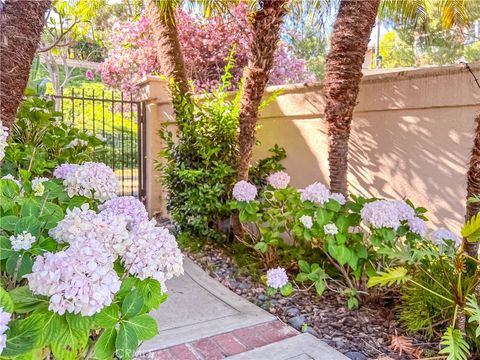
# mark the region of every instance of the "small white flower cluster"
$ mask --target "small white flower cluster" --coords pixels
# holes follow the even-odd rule
[[[445,242],[449,240],[454,242],[458,248],[462,242],[461,238],[451,231],[445,228],[438,228],[437,230],[433,231],[429,234],[429,238],[435,245],[442,246]]]
[[[82,139],[79,139],[77,138],[73,140],[70,143],[65,146],[65,148],[72,148],[82,146],[87,146],[88,144],[88,142]]]
[[[49,179],[45,177],[36,177],[32,179],[32,189],[34,196],[43,196],[45,188],[43,184],[43,182],[48,181]]]
[[[148,221],[148,214],[143,203],[135,197],[131,196],[120,196],[107,201],[103,204],[99,206],[102,214],[121,215],[125,216],[128,226],[130,229],[144,221]]]
[[[267,273],[266,280],[267,286],[268,286],[275,289],[279,289],[286,285],[288,282],[288,277],[284,268],[282,268],[278,267],[278,268],[268,270]]]
[[[252,184],[246,181],[243,180],[236,183],[233,189],[233,197],[238,201],[244,201],[246,202],[253,201],[257,195],[257,188]]]
[[[95,199],[101,202],[114,198],[119,187],[119,182],[115,174],[111,168],[102,163],[87,162],[81,165],[80,165],[74,170],[67,173],[64,181],[64,185],[69,196],[79,195]]]
[[[400,226],[402,221],[408,221],[413,227],[411,230],[415,232],[421,232],[423,228],[420,222],[424,221],[415,217],[415,210],[404,201],[398,200],[375,200],[377,201],[370,202],[364,205],[360,212],[362,220],[366,225],[375,228],[381,228],[383,227],[396,229]]]
[[[36,241],[36,237],[34,236],[30,233],[26,231],[21,232],[23,233],[17,235],[17,236],[12,235],[10,238],[11,246],[12,244],[12,249],[15,251],[25,250],[29,250],[34,242]]]
[[[130,235],[127,229],[127,223],[123,214],[100,213],[98,214],[94,211],[89,209],[89,204],[83,204],[81,208],[67,209],[66,216],[57,225],[57,226],[49,231],[49,235],[59,243],[77,244],[89,240],[94,240],[101,244],[112,254],[118,256],[123,256],[132,242]]]
[[[53,172],[53,176],[56,178],[65,180],[67,177],[67,175],[71,173],[76,171],[80,165],[76,164],[73,164],[65,163],[56,167],[54,171]]]
[[[268,183],[275,189],[285,189],[288,185],[290,181],[290,177],[286,172],[282,171],[278,171],[268,176],[267,179]]]
[[[327,223],[329,224],[324,225],[323,229],[324,229],[325,234],[330,235],[336,235],[338,233],[338,229],[336,225],[337,224],[331,223]]]
[[[66,250],[55,253],[46,253],[36,258],[32,269],[32,273],[24,276],[28,279],[28,286],[34,293],[50,297],[49,306],[50,310],[62,315],[66,312],[79,313],[84,316],[91,316],[110,304],[113,300],[115,293],[119,290],[121,282],[113,267],[113,256],[95,240],[89,239],[84,241],[71,244]]]
[[[299,221],[303,224],[305,228],[310,229],[312,228],[313,224],[313,220],[311,216],[306,215],[302,215],[299,219]]]
[[[304,189],[300,190],[301,194],[301,201],[310,201],[314,203],[322,205],[328,201],[330,197],[330,193],[327,187],[319,182],[315,182]]]
[[[2,307],[0,307],[0,355],[3,351],[3,350],[6,346],[6,342],[7,338],[5,333],[8,329],[8,326],[7,326],[11,319],[11,313],[4,311]]]
[[[8,129],[2,125],[2,121],[0,119],[0,162],[2,161],[5,156],[5,149],[7,145],[8,131]]]
[[[121,258],[122,262],[129,273],[141,279],[152,278],[158,280],[161,284],[163,291],[166,291],[165,281],[173,277],[183,274],[183,255],[179,249],[174,236],[170,234],[166,228],[156,226],[156,221],[153,219],[149,221],[145,221],[134,227],[131,233],[132,237],[132,243],[125,254]]]

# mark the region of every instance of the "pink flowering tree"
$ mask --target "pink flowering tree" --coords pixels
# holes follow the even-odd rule
[[[213,17],[206,19],[182,10],[176,12],[179,37],[188,77],[193,81],[196,91],[216,89],[232,48],[236,47],[234,56],[236,65],[232,71],[234,87],[240,81],[244,68],[247,64],[247,57],[249,42],[248,9],[244,4],[230,9],[230,14],[227,18]],[[108,85],[130,92],[135,90],[135,85],[142,76],[160,72],[155,46],[151,34],[150,24],[147,16],[141,16],[138,20],[116,23],[113,27],[110,41],[112,50],[100,69],[103,81]],[[304,60],[297,59],[289,47],[284,43],[280,43],[276,52],[275,65],[272,71],[270,84],[274,85],[299,82],[311,79],[311,75],[306,73]]]

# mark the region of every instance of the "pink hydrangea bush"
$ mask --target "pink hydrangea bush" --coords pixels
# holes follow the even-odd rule
[[[115,190],[118,180],[112,170],[104,164],[88,162],[79,165],[65,164],[54,170],[54,178],[33,178],[29,187],[30,174],[21,173],[25,186],[12,176],[0,180],[4,195],[13,206],[1,208],[1,215],[16,221],[10,223],[0,222],[1,241],[2,245],[1,258],[7,264],[2,270],[2,286],[0,290],[0,353],[6,357],[30,354],[34,348],[58,358],[79,358],[90,347],[101,358],[117,356],[123,358],[135,353],[139,343],[156,335],[158,331],[156,321],[147,314],[159,306],[166,296],[166,281],[183,273],[183,258],[175,238],[166,228],[158,226],[155,220],[149,220],[144,204],[131,197],[116,197]],[[101,335],[119,337],[124,330],[133,336],[127,344],[116,344],[106,349]],[[29,298],[28,308],[19,307],[18,300]],[[29,332],[24,334],[18,330],[28,328]],[[11,336],[15,337],[15,342],[7,341]],[[50,334],[48,339],[43,336],[46,331]],[[138,325],[144,330],[138,332]]]
[[[230,15],[225,20],[215,16],[206,19],[180,9],[175,14],[177,22],[180,45],[182,50],[188,77],[193,80],[196,91],[211,91],[217,88],[231,49],[235,45],[235,59],[236,65],[233,71],[233,85],[238,84],[243,73],[243,69],[247,64],[248,45],[249,41],[248,8],[244,3],[229,9]],[[152,36],[151,26],[148,17],[143,15],[137,20],[114,24],[110,38],[111,50],[108,57],[101,66],[100,70],[102,81],[108,85],[129,92],[136,91],[136,85],[141,78],[147,75],[160,72],[155,45]],[[281,41],[277,50],[270,80],[273,85],[288,83],[294,83],[314,79],[305,70],[305,61],[297,59],[287,45]]]

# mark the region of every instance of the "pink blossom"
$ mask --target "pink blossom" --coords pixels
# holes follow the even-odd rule
[[[88,69],[85,74],[86,78],[89,80],[93,81],[95,77],[94,76],[94,72],[93,74],[92,70]]]
[[[233,189],[233,197],[238,201],[243,201],[247,202],[252,201],[254,200],[257,194],[257,191],[256,186],[246,181],[243,180],[236,183]]]
[[[268,176],[267,180],[271,186],[275,189],[285,189],[288,185],[290,181],[290,177],[286,172],[282,171],[278,171]]]

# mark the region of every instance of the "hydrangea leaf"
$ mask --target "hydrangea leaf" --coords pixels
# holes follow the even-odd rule
[[[153,279],[145,279],[144,281],[139,281],[137,286],[143,297],[144,302],[146,306],[150,309],[155,309],[159,307],[161,303],[165,301],[167,297],[167,294],[162,293],[160,284],[157,280]]]
[[[293,287],[291,283],[289,281],[287,284],[280,288],[280,292],[282,296],[286,297],[290,296],[293,292]]]
[[[22,254],[16,253],[7,259],[6,266],[6,270],[8,274],[12,276],[16,276],[17,281],[20,281],[24,275],[29,274],[32,272],[33,261],[29,254]]]
[[[117,304],[113,304],[103,309],[100,313],[96,314],[94,319],[96,326],[103,328],[111,328],[115,326],[119,320],[119,316],[120,310],[119,306]]]
[[[68,325],[65,318],[58,314],[51,311],[45,311],[43,321],[42,342],[45,344],[49,344],[55,341],[56,337],[68,330],[67,329]]]
[[[2,356],[11,357],[22,355],[28,353],[34,349],[38,339],[40,332],[40,327],[36,326],[32,326],[31,322],[25,322],[25,320],[14,320],[9,322],[8,326],[9,328],[6,333],[7,339],[5,348],[2,353]]]
[[[9,294],[6,290],[1,287],[0,288],[0,307],[4,309],[2,310],[11,313],[14,311],[14,305],[12,300]]]
[[[123,315],[127,318],[135,316],[140,314],[144,305],[144,304],[143,298],[139,290],[133,290],[126,296],[124,301],[122,305],[122,311]]]
[[[10,215],[8,216],[1,216],[0,219],[0,228],[7,231],[11,232],[15,231],[16,225],[18,223],[19,219],[17,216]]]
[[[21,208],[21,216],[24,217],[32,216],[37,217],[40,215],[41,207],[40,203],[37,201],[33,199],[29,198],[25,198],[20,201]]]
[[[19,219],[15,227],[15,234],[19,234],[25,231],[29,233],[38,238],[39,236],[39,232],[42,225],[40,221],[34,216],[27,216],[20,219]]]
[[[115,346],[117,355],[123,360],[127,360],[132,359],[134,355],[137,348],[138,342],[138,338],[136,332],[134,328],[128,324],[122,323],[120,326],[117,337],[116,336]]]
[[[48,299],[34,295],[27,286],[23,286],[11,290],[9,293],[14,304],[14,308],[15,312],[21,314],[29,312],[41,307],[48,307]]]
[[[372,287],[377,285],[384,286],[390,286],[396,284],[400,284],[405,282],[409,280],[410,278],[407,271],[408,270],[403,267],[388,268],[386,272],[378,272],[376,276],[372,276],[367,283],[367,287]]]
[[[115,346],[117,335],[117,331],[113,328],[107,328],[99,338],[95,346],[94,351],[95,357],[100,359],[111,358],[115,351]]]
[[[2,194],[6,197],[11,198],[13,198],[19,194],[20,190],[17,184],[13,180],[9,179],[0,179],[0,194]]]
[[[155,336],[158,332],[158,327],[156,321],[150,316],[146,314],[141,314],[143,315],[136,316],[123,321],[123,323],[131,327],[133,327],[136,333],[139,340],[147,340]]]
[[[8,258],[14,253],[12,249],[10,240],[6,237],[2,236],[0,236],[0,260],[2,260]]]

